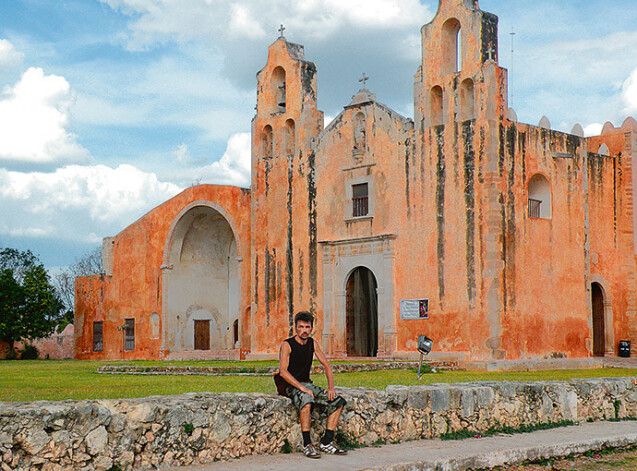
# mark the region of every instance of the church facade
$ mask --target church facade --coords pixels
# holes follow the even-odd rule
[[[382,104],[364,85],[327,128],[317,107],[316,66],[305,58],[303,47],[281,37],[269,47],[266,65],[257,75],[257,108],[252,124],[252,188],[209,185],[191,187],[153,210],[115,236],[103,240],[104,274],[76,279],[76,359],[125,359],[268,358],[276,355],[281,341],[290,334],[294,312],[305,309],[316,315],[315,335],[330,358],[360,357],[403,358],[415,356],[418,335],[424,334],[435,340],[431,357],[466,360],[614,356],[620,340],[637,341],[635,182],[637,178],[637,122],[629,117],[619,129],[607,122],[600,136],[586,137],[578,124],[569,134],[552,130],[546,117],[536,126],[520,123],[507,102],[507,71],[498,65],[497,16],[479,10],[478,0],[440,0],[436,17],[422,28],[422,62],[414,77],[414,118],[404,117]]]

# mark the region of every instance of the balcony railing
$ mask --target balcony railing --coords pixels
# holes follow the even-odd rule
[[[357,217],[366,216],[368,213],[368,197],[366,196],[364,197],[356,197],[352,198],[353,206],[353,217]]]
[[[541,216],[541,205],[542,201],[529,198],[528,201],[528,214],[530,218],[540,218]]]

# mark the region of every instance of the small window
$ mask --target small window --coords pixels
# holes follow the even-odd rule
[[[364,183],[360,184],[356,184],[352,186],[353,217],[359,217],[368,215],[369,211],[368,183]]]
[[[103,322],[93,322],[93,352],[99,352],[103,351]]]
[[[124,347],[125,351],[133,351],[135,348],[135,319],[125,319],[125,345]]]
[[[528,215],[530,218],[551,219],[551,191],[549,182],[542,174],[535,174],[530,180],[528,186]]]

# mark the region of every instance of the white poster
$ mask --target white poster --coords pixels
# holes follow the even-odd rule
[[[408,320],[411,319],[428,319],[428,312],[429,308],[428,303],[428,299],[404,299],[400,301],[400,318]]]

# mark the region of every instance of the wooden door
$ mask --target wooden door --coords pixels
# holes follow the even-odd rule
[[[375,357],[377,352],[378,324],[376,282],[373,273],[365,267],[358,267],[349,277],[346,287],[346,328],[347,352],[349,356],[370,357]]]
[[[593,352],[594,356],[604,356],[605,350],[605,330],[604,315],[603,294],[601,288],[596,282],[591,285],[592,305],[593,337]]]
[[[210,350],[210,320],[194,320],[195,342],[194,350]]]

